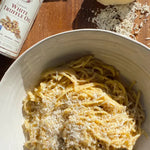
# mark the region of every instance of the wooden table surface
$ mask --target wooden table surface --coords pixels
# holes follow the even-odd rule
[[[88,22],[88,16],[93,17],[91,11],[91,10],[95,10],[98,8],[103,8],[103,6],[99,4],[96,0],[45,0],[42,5],[40,9],[36,19],[23,46],[21,50],[21,54],[31,46],[44,38],[57,33],[69,30],[84,28],[96,28],[96,25],[93,24]],[[144,26],[141,31],[137,38],[137,40],[148,46],[147,44],[150,43],[150,40],[145,40],[145,38],[150,37],[150,21],[148,21]],[[7,58],[4,56],[0,55],[0,80],[8,68],[14,61],[13,59]],[[143,3],[147,2],[150,6],[150,0],[138,0],[142,3]]]

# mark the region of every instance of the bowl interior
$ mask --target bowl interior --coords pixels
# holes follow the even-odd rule
[[[146,119],[143,127],[148,136],[149,137],[142,136],[138,141],[136,145],[136,150],[141,150],[141,146],[143,150],[148,150],[150,146],[150,96],[149,92],[150,86],[150,53],[147,48],[137,43],[112,33],[103,31],[93,30],[79,30],[77,31],[69,32],[57,35],[46,39],[39,43],[34,46],[17,60],[10,68],[5,75],[1,82],[0,87],[0,118],[1,122],[0,127],[0,144],[2,149],[5,150],[12,149],[10,150],[23,149],[24,138],[23,131],[21,126],[23,122],[22,111],[22,101],[26,95],[26,91],[32,89],[38,82],[40,78],[40,74],[45,70],[50,67],[55,66],[83,55],[92,54],[106,63],[110,64],[116,67],[121,73],[124,77],[130,81],[137,81],[136,87],[142,91],[142,101],[146,115]]]

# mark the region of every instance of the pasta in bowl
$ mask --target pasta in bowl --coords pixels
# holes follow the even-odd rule
[[[118,147],[123,147],[120,149],[132,149],[132,144],[136,143],[134,147],[137,150],[149,150],[150,144],[149,140],[150,136],[150,96],[149,92],[150,86],[150,53],[149,48],[133,40],[108,31],[89,29],[81,29],[58,34],[47,38],[36,44],[18,58],[8,70],[0,83],[0,142],[1,149],[6,150],[21,150],[26,148],[33,149],[36,147],[38,149],[50,146],[53,141],[56,147],[60,144],[65,149],[79,149],[81,145],[86,149],[90,145],[85,145],[89,142],[92,148],[97,145],[99,149],[107,148],[112,149]],[[66,89],[74,89],[66,94],[62,95],[55,104],[55,108],[51,105],[45,105],[52,101],[44,100],[41,88],[46,88],[52,80],[55,84],[56,78],[62,78],[68,82],[65,87],[62,83],[56,84],[63,87],[58,88],[57,92],[61,92],[60,97]],[[116,130],[124,134],[120,137],[116,136],[116,142],[111,134],[113,127],[117,126],[114,121],[120,115],[124,112],[125,123],[121,119],[117,119],[118,123],[124,123],[124,128],[118,127]],[[70,63],[74,63],[81,58],[80,63],[86,59],[87,65],[92,61],[97,61],[93,65],[97,66],[92,69],[86,67],[78,66],[81,73]],[[125,87],[126,95],[133,96],[122,102],[122,96]],[[40,80],[40,76],[47,68],[52,68]],[[75,101],[78,96],[74,95],[76,89],[79,94],[79,104]],[[56,121],[60,114],[61,129]],[[102,75],[109,79],[106,83],[102,81]],[[135,105],[128,103],[134,96]],[[124,136],[129,136],[131,141],[124,140]],[[114,120],[109,117],[111,113],[115,114]],[[47,133],[51,141],[46,141]],[[115,87],[114,93],[108,92]],[[130,83],[137,80],[136,84],[125,84]],[[107,103],[104,103],[104,97],[108,99]],[[107,105],[108,101],[111,108],[108,110]],[[36,99],[36,95],[40,94],[39,100]],[[107,116],[112,121],[107,123]],[[115,93],[121,96],[118,100]],[[74,99],[70,103],[69,98],[73,97]],[[38,117],[42,117],[44,120],[38,120]],[[75,135],[68,130],[71,128]],[[90,100],[96,104],[89,104]],[[94,94],[89,91],[94,91],[98,95]],[[87,128],[86,124],[90,124],[89,129]],[[57,131],[56,137],[52,134]],[[141,121],[136,121],[138,116]],[[61,122],[66,121],[66,126]],[[63,99],[67,102],[63,105]],[[123,133],[127,129],[128,134]],[[52,137],[58,140],[52,141]],[[91,75],[89,70],[94,71]],[[90,98],[85,101],[83,100],[88,97]],[[139,107],[141,103],[143,110]],[[77,143],[80,135],[79,145]],[[123,76],[123,80],[118,78]],[[138,90],[134,90],[133,85]],[[51,114],[47,119],[47,114]],[[39,121],[39,126],[35,123]],[[55,128],[51,124],[55,123]],[[56,138],[59,133],[60,138]],[[120,144],[116,144],[119,139]],[[48,134],[47,129],[50,125]],[[110,80],[116,80],[115,83]],[[77,85],[73,84],[74,80]],[[74,116],[77,121],[73,120]],[[91,121],[87,119],[95,119]],[[104,63],[104,66],[99,65]],[[100,94],[103,95],[100,99]],[[135,109],[138,109],[135,114]],[[30,131],[31,127],[34,130]],[[114,84],[118,85],[116,88]],[[137,91],[140,89],[141,93]],[[140,103],[138,101],[140,96]],[[108,130],[106,129],[106,122]],[[43,139],[43,146],[41,143]],[[83,71],[79,68],[82,67]],[[62,64],[64,66],[58,66]],[[116,104],[114,108],[114,103]]]
[[[35,88],[33,92],[29,91],[27,97],[23,103],[23,109],[25,113],[24,131],[28,136],[25,145],[28,149],[36,149],[67,150],[74,149],[89,150],[93,149],[98,150],[116,150],[121,149],[132,150],[137,140],[142,133],[141,124],[143,123],[145,116],[141,105],[139,101],[140,97],[140,92],[136,92],[133,88],[134,82],[128,86],[122,83],[120,77],[120,73],[113,66],[106,64],[92,56],[84,56],[79,59],[72,61],[65,65],[54,69],[44,74],[43,80],[37,88]]]

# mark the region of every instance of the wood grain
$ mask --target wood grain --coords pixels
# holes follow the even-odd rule
[[[23,46],[21,50],[21,54],[34,44],[43,39],[51,35],[61,32],[74,29],[87,28],[96,28],[96,25],[88,22],[88,18],[93,16],[93,15],[90,10],[97,10],[97,8],[103,9],[105,7],[94,0],[45,0],[42,5],[37,16],[35,21]],[[141,42],[146,45],[150,42],[150,40],[145,40],[145,38],[150,37],[150,21],[148,21],[144,26],[141,31],[137,38],[137,40]],[[0,56],[0,80],[4,73],[13,61],[14,60],[12,60],[1,55]],[[147,2],[150,6],[150,0],[138,0],[142,3],[143,3]],[[137,22],[139,21],[138,19]]]
[[[72,23],[78,12],[81,6],[83,0],[68,0],[64,1],[60,0],[47,0],[47,1],[43,3],[41,8],[38,14],[34,24],[31,30],[23,47],[22,48],[21,53],[23,52],[32,45],[41,40],[51,35],[61,32],[69,30],[72,30]]]

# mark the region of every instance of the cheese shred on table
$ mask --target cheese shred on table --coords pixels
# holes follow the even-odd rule
[[[120,5],[108,6],[104,9],[101,9],[97,11],[91,11],[94,13],[94,17],[91,18],[91,17],[88,18],[88,22],[93,22],[91,23],[96,24],[97,28],[100,29],[108,30],[116,32],[131,38],[136,39],[136,37],[140,32],[143,26],[143,24],[147,23],[149,21],[150,11],[150,6],[145,3],[146,4],[142,4],[138,2],[133,2],[129,4]],[[137,19],[138,21],[135,20]]]
[[[128,87],[123,84],[120,80],[120,73],[112,66],[106,64],[92,56],[84,56],[77,60],[68,63],[63,66],[53,69],[45,73],[39,86],[32,91],[28,92],[27,96],[23,102],[23,108],[25,120],[23,126],[26,138],[25,147],[31,150],[104,150],[132,150],[137,140],[142,133],[141,125],[144,120],[144,114],[141,105],[139,101],[140,97],[140,93],[133,90],[134,82]]]

